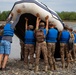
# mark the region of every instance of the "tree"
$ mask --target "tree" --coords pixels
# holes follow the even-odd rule
[[[9,11],[2,11],[4,12],[0,13],[0,20],[5,21],[9,13]]]

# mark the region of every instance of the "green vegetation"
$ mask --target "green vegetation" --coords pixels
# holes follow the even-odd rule
[[[57,12],[61,19],[67,21],[76,21],[76,12]]]
[[[64,12],[57,12],[61,19],[67,21],[76,21],[76,12],[66,12],[62,11]],[[11,11],[2,11],[4,12],[0,12],[0,21],[5,21],[8,16],[10,12]]]
[[[0,12],[0,21],[5,21],[8,16],[10,11],[2,11],[4,12]]]

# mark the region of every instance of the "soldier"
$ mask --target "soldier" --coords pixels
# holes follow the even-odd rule
[[[28,26],[28,19],[27,18],[24,19],[26,20],[26,24],[25,24],[25,51],[24,51],[25,53],[24,54],[26,55],[24,57],[25,66],[26,66],[26,68],[28,68],[28,63],[29,63],[29,69],[32,69],[33,63],[34,63],[34,44],[35,44],[34,32],[33,29],[34,29],[33,25],[30,25]],[[30,55],[30,64],[28,60],[28,57]],[[28,28],[28,30],[27,29]],[[28,27],[27,26],[28,26]]]
[[[40,24],[40,17],[38,13],[37,15],[36,28],[35,36],[36,38],[36,61],[35,59],[36,63],[35,68],[35,72],[37,72],[39,68],[39,61],[41,52],[42,52],[44,59],[45,67],[45,71],[47,71],[48,67],[48,63],[47,52],[46,39],[45,40],[46,36],[48,27],[48,15],[46,18],[46,29],[45,26],[44,22],[41,22]]]
[[[2,36],[1,44],[2,44],[0,49],[0,55],[1,55],[1,58],[0,59],[2,59],[2,60],[0,61],[2,64],[1,64],[2,70],[6,70],[6,64],[7,64],[8,58],[11,50],[11,43],[12,43],[12,38],[14,33],[14,29],[10,27],[13,25],[13,21],[10,21],[10,22],[6,23],[6,25],[4,26],[3,36]],[[2,58],[3,58],[3,59]]]
[[[13,18],[10,19],[8,19],[8,21],[4,27],[3,35],[2,38],[1,42],[0,55],[0,62],[1,68],[2,70],[6,70],[7,69],[6,66],[9,56],[10,52],[11,52],[11,48],[12,38],[14,34],[15,25],[17,25],[13,23],[15,22],[18,22],[18,19],[17,19],[14,21],[10,20]],[[14,13],[13,15],[10,15],[13,17]],[[21,14],[21,11],[20,12]]]
[[[74,62],[76,59],[76,31],[74,31],[74,39],[75,37],[74,42]]]
[[[72,28],[69,28],[70,36],[68,44],[69,53],[70,59],[70,61],[73,61],[74,57],[75,53],[74,55],[74,38],[75,40],[73,30]]]
[[[64,70],[65,66],[65,54],[66,52],[67,64],[67,68],[69,68],[69,61],[70,63],[69,58],[68,45],[69,37],[70,39],[70,34],[68,30],[66,29],[68,29],[67,26],[64,26],[64,30],[60,33],[60,53],[61,57],[62,67]]]
[[[3,26],[0,26],[0,50],[1,48],[1,43],[3,32]],[[1,64],[3,63],[0,62],[0,70],[2,69],[1,66],[2,68]],[[1,55],[3,54],[0,54],[0,60],[1,62]],[[1,49],[0,51],[1,53]]]
[[[21,50],[20,56],[21,54],[21,61],[25,60],[24,59],[24,54],[25,56],[24,51],[25,47],[24,49],[25,45],[24,43],[20,38],[20,42]]]
[[[49,60],[48,58],[50,65],[50,66],[52,70],[56,70],[57,68],[56,67],[54,55],[55,51],[55,45],[57,41],[58,33],[59,32],[55,29],[55,25],[50,22],[49,24],[49,28],[47,36],[47,41],[46,39],[47,43],[48,52],[48,56]]]

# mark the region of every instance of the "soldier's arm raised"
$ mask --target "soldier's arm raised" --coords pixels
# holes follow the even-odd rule
[[[48,32],[48,21],[49,17],[48,14],[45,18],[46,24],[46,29]]]
[[[26,20],[25,25],[25,30],[27,30],[28,26],[28,20],[29,19],[25,18],[25,22]]]
[[[62,32],[63,31],[59,31],[58,41],[59,39],[60,41],[60,39]]]
[[[39,13],[37,13],[36,16],[37,16],[36,25],[36,30],[40,29],[39,28],[39,24],[41,20],[40,17]]]

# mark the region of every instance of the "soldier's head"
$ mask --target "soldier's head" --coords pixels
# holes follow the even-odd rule
[[[72,31],[75,33],[76,33],[76,30]]]
[[[65,24],[64,26],[64,30],[68,30],[69,29],[68,25]]]
[[[40,22],[39,27],[40,28],[45,28],[45,23],[44,22]]]
[[[49,22],[49,28],[54,28],[55,26],[53,23]]]
[[[3,23],[0,27],[0,29],[1,31],[4,27]]]
[[[28,29],[33,30],[34,28],[34,26],[33,25],[29,25],[28,28]]]
[[[74,30],[72,29],[74,28],[70,27],[67,29],[71,32]]]

